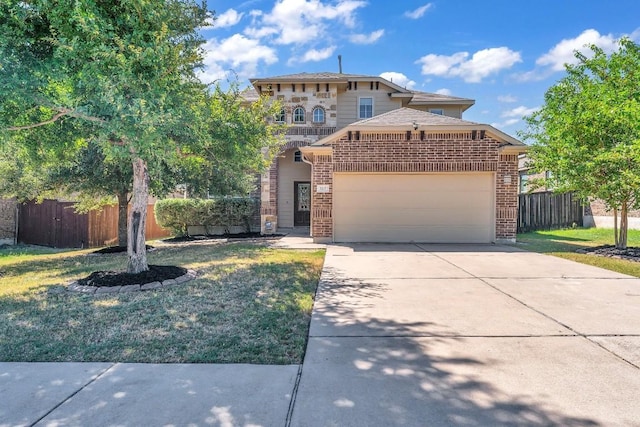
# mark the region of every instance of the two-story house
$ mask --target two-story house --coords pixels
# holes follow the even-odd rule
[[[327,72],[294,74],[250,80],[255,92],[245,92],[247,100],[265,93],[285,106],[275,119],[289,125],[286,144],[268,172],[261,177],[261,230],[266,233],[294,227],[309,227],[315,241],[356,242],[362,241],[423,242],[491,242],[515,239],[517,211],[518,153],[524,151],[523,143],[490,126],[462,120],[462,114],[475,103],[470,99],[408,90],[380,77]]]

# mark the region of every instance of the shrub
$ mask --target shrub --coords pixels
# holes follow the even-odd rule
[[[223,227],[227,234],[233,226],[243,226],[247,232],[251,232],[251,225],[258,208],[258,200],[248,197],[221,197],[213,199],[167,199],[158,201],[155,206],[156,221],[161,227],[170,229],[174,234],[183,236],[188,234],[188,226]]]

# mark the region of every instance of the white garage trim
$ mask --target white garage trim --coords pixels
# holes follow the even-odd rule
[[[479,173],[370,174],[350,173],[333,173],[333,240],[337,242],[417,242],[440,243],[489,243],[495,241],[495,173]]]

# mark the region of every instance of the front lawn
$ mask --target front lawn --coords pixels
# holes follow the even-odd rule
[[[248,363],[279,364],[302,363],[313,300],[324,258],[324,250],[312,251],[272,249],[258,244],[209,242],[185,245],[160,245],[156,251],[149,253],[149,264],[177,265],[196,270],[199,276],[193,281],[160,290],[117,294],[89,295],[67,292],[63,285],[97,270],[123,270],[126,265],[126,254],[87,256],[88,251],[39,254],[28,250],[9,254],[9,249],[0,249],[0,361],[89,361],[175,363]]]
[[[545,231],[538,231],[518,234],[517,241],[521,248],[536,252],[544,253],[579,262],[634,276],[640,277],[640,262],[579,253],[575,251],[581,248],[605,245],[612,245],[614,241],[613,229],[591,228],[587,229],[581,228],[569,229]],[[628,230],[628,247],[640,247],[640,230]]]

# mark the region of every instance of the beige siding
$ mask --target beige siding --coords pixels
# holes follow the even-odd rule
[[[488,243],[495,240],[494,221],[495,200],[494,195],[495,179],[493,173],[406,174],[349,174],[334,174],[334,241],[339,242],[421,242],[444,243]]]
[[[337,125],[338,129],[342,128],[359,120],[358,113],[358,97],[369,97],[373,98],[373,114],[377,115],[401,108],[401,100],[397,99],[392,99],[388,94],[392,90],[381,84],[379,90],[370,90],[370,85],[366,82],[359,82],[359,86],[365,89],[352,90],[348,90],[338,93],[338,110]]]
[[[278,227],[290,228],[294,226],[294,181],[303,181],[310,182],[311,174],[311,168],[309,164],[302,162],[294,162],[294,154],[297,149],[289,150],[282,154],[285,157],[279,157],[278,162]]]
[[[422,111],[428,112],[432,109],[443,109],[443,115],[455,118],[462,119],[462,108],[459,106],[449,106],[437,105],[421,105],[417,106],[411,105],[407,105],[407,107]]]

